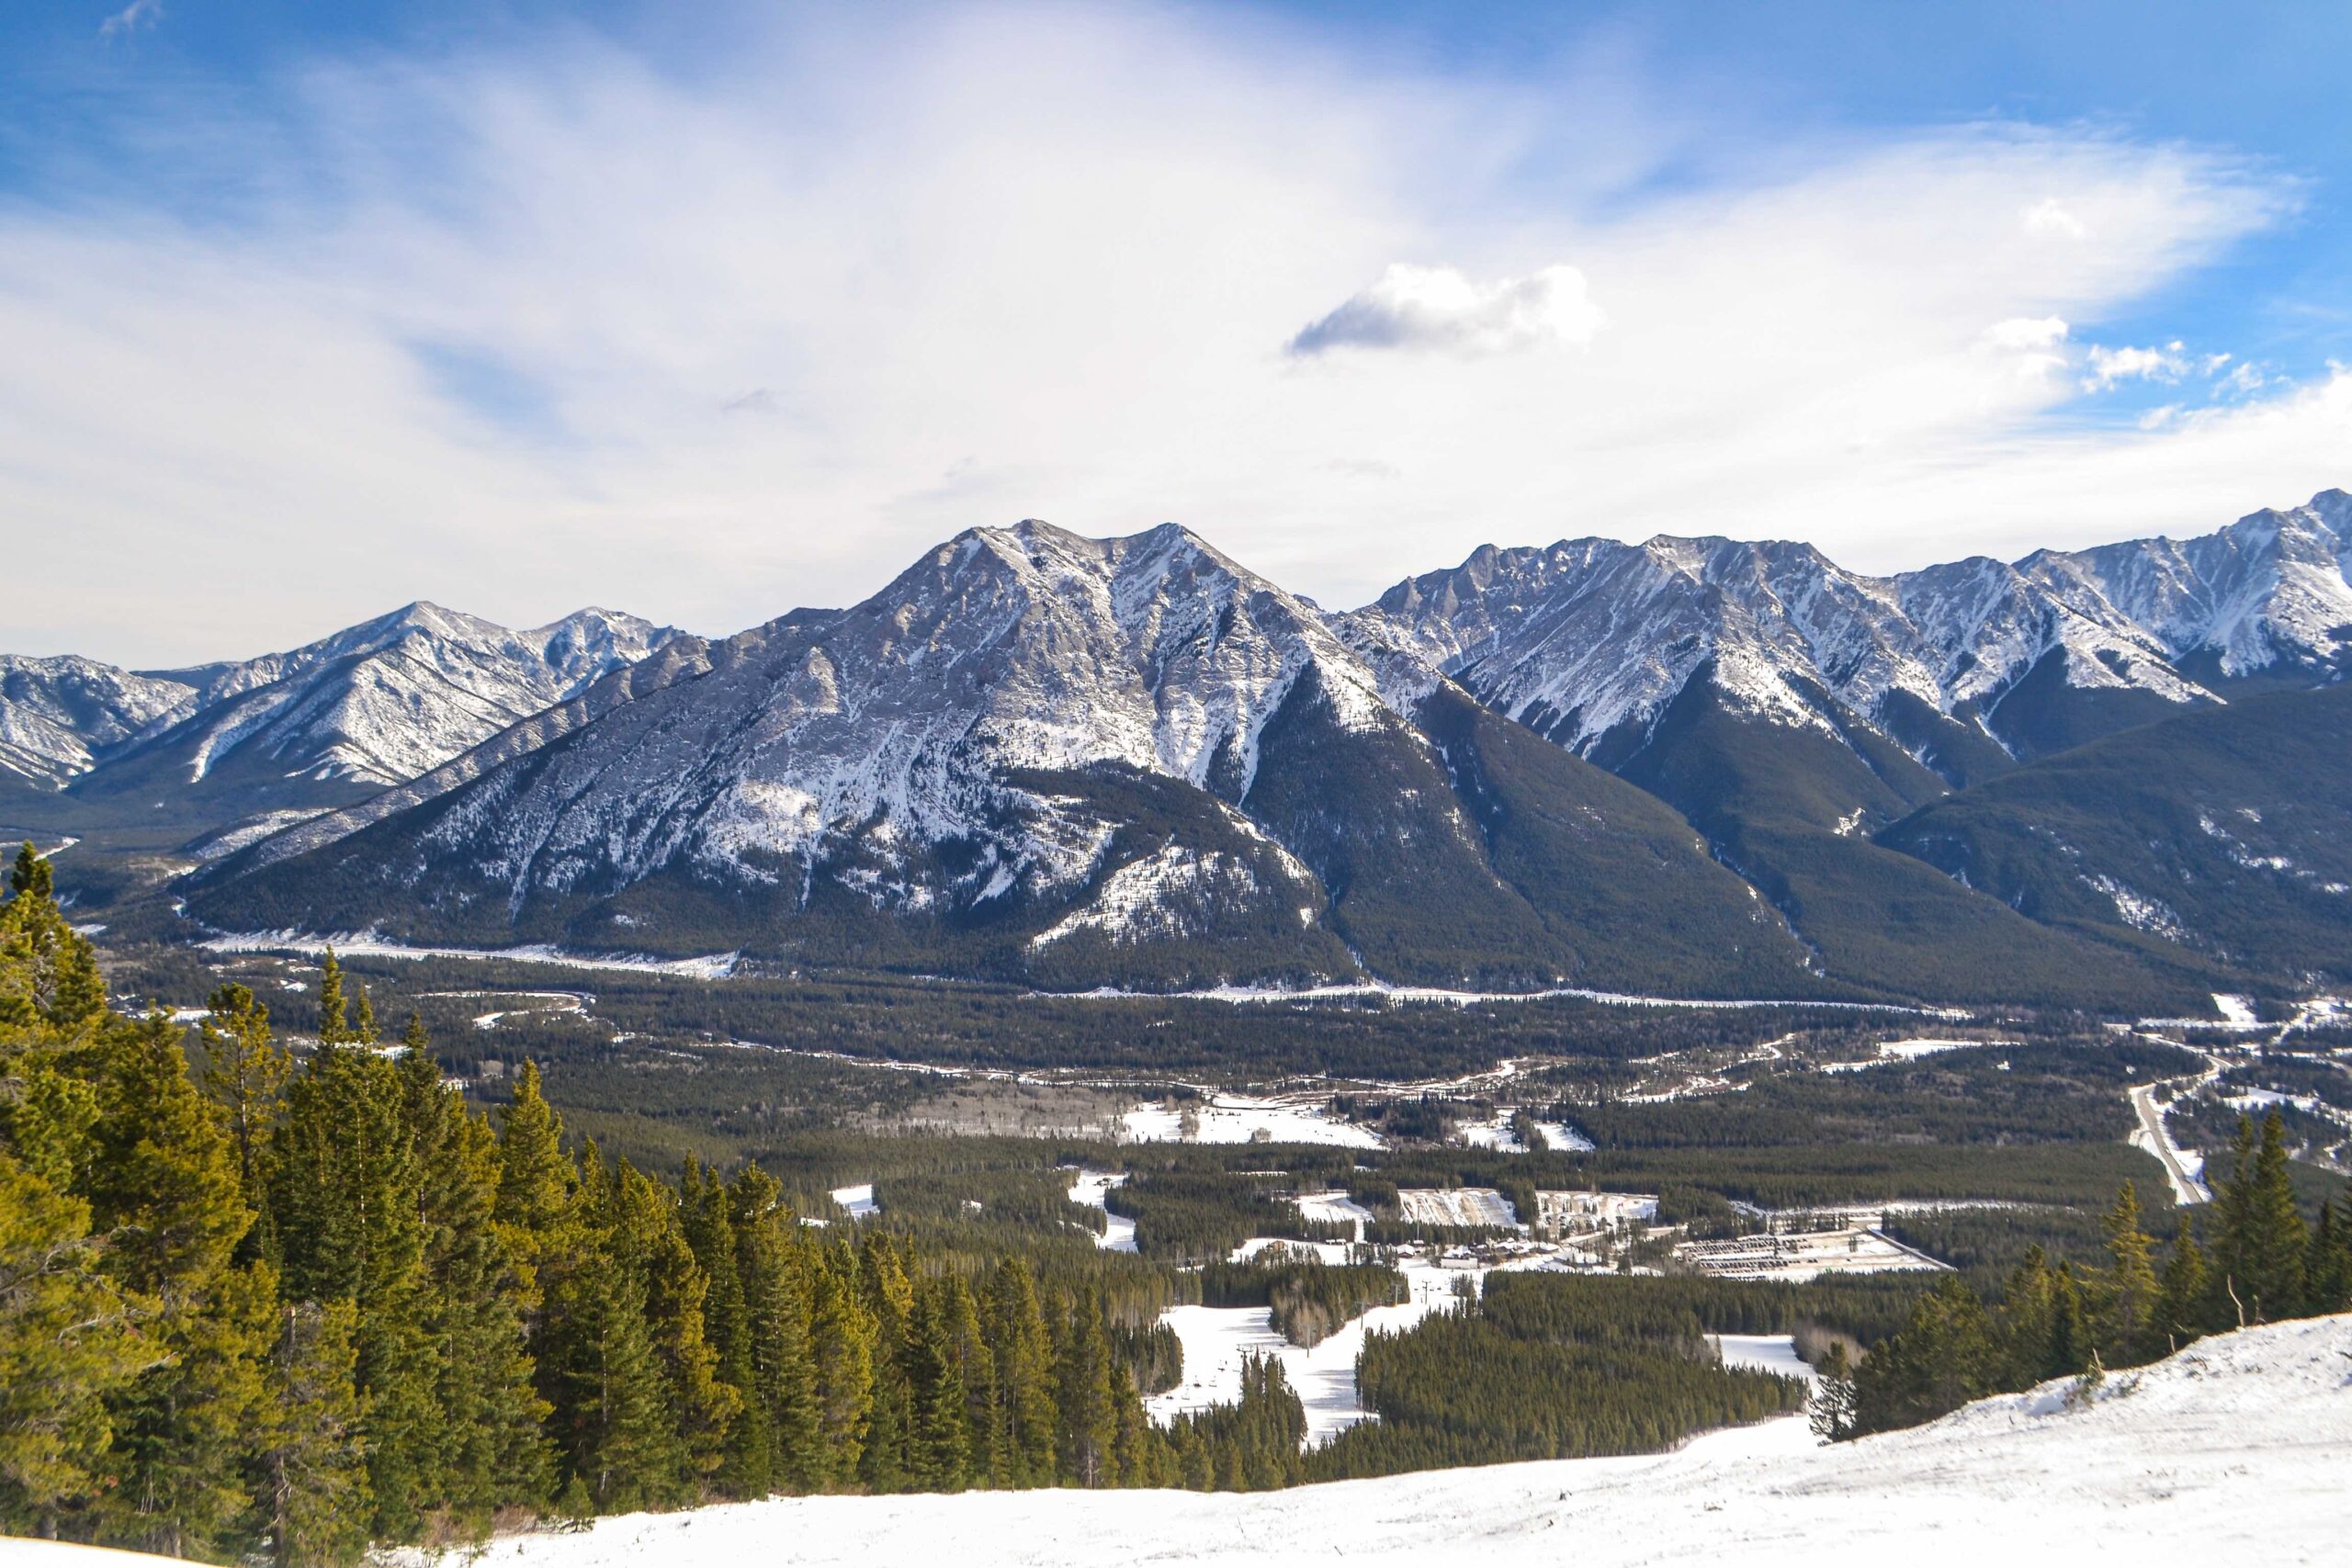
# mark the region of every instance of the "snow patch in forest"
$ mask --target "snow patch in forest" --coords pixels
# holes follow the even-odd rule
[[[1322,1098],[1217,1094],[1193,1102],[1146,1102],[1122,1117],[1123,1137],[1130,1142],[1159,1142],[1314,1144],[1368,1149],[1385,1146],[1377,1132],[1331,1118]]]

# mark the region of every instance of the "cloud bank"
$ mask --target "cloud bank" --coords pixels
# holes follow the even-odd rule
[[[280,647],[419,595],[525,625],[594,602],[722,634],[799,604],[852,603],[953,531],[1035,514],[1097,534],[1178,520],[1325,604],[1348,604],[1484,543],[1674,531],[1801,536],[1864,569],[2212,525],[2347,479],[2352,444],[2343,378],[2303,385],[2185,374],[2161,423],[2098,412],[2157,383],[2121,369],[2097,389],[2099,324],[2163,294],[2293,211],[2297,188],[2222,152],[2017,125],[1932,129],[1896,138],[1793,140],[1702,178],[1708,149],[1762,130],[1666,120],[1621,94],[1532,96],[1488,81],[1369,71],[1232,20],[1149,10],[989,8],[896,20],[812,9],[745,23],[720,58],[654,66],[593,32],[559,32],[435,60],[322,60],[274,85],[245,123],[209,104],[204,136],[174,139],[168,102],[141,130],[149,183],[0,206],[0,498],[15,550],[0,647],[157,665]],[[171,193],[221,190],[220,212],[184,219]],[[2239,345],[2186,342],[2185,365]]]

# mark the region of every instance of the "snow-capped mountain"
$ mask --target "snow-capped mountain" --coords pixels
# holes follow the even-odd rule
[[[189,711],[198,698],[194,687],[171,678],[141,675],[79,657],[28,658],[0,655],[0,771],[45,788],[60,788],[136,739]]]
[[[637,661],[677,634],[628,615],[590,608],[543,627],[518,631],[421,602],[288,652],[157,674],[190,694],[167,728],[149,728],[76,786],[85,796],[220,795],[249,807],[333,804],[415,778],[546,707],[569,700],[611,671]]]
[[[499,761],[429,801],[297,858],[217,884],[197,905],[215,923],[391,928],[489,939],[525,931],[609,947],[730,942],[876,961],[914,942],[906,962],[955,964],[957,944],[987,946],[986,964],[1037,975],[1352,975],[1362,954],[1412,974],[1456,977],[1483,964],[1550,978],[1594,962],[1490,862],[1496,844],[1448,769],[1507,746],[1464,717],[1457,743],[1442,751],[1384,698],[1379,672],[1308,605],[1173,525],[1105,541],[1029,522],[967,532],[930,552],[875,596],[847,612],[799,612],[711,647],[708,671],[636,696],[545,746]],[[1727,951],[1778,952],[1776,979],[1801,985],[1795,945],[1672,814],[1634,790],[1530,739],[1540,784],[1493,786],[1599,791],[1609,807],[1570,823],[1584,856],[1637,846],[1656,897],[1712,910],[1692,926]],[[1602,895],[1574,886],[1545,891],[1553,907]],[[1424,918],[1458,929],[1413,933]]]
[[[1847,571],[1807,545],[1659,536],[1639,546],[1587,538],[1540,548],[1481,548],[1456,569],[1408,580],[1338,624],[1354,644],[1407,652],[1460,681],[1478,696],[1580,753],[1617,761],[1638,750],[1660,715],[1702,671],[1729,709],[1777,724],[1838,735],[1858,715],[1923,759],[1951,757],[1920,725],[1924,716],[1982,731],[2013,755],[2034,755],[2184,705],[2218,700],[2232,680],[2284,668],[2324,679],[2352,637],[2352,497],[2334,490],[2290,512],[2262,512],[2202,539],[2139,541],[2074,553],[2042,551],[2013,565],[1981,557],[1883,579]],[[2099,716],[2051,713],[2106,702]]]
[[[2158,639],[2175,662],[2209,680],[2246,678],[2272,672],[2333,671],[2352,639],[2352,493],[2329,489],[2301,508],[2259,511],[2211,535],[2179,542],[2165,538],[2127,542],[2073,553],[2041,551],[2019,563],[2019,570],[2074,606],[2106,605]]]

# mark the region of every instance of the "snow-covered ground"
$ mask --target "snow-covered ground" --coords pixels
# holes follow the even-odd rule
[[[1677,1258],[1702,1272],[1718,1278],[1801,1282],[1831,1273],[1941,1270],[1950,1267],[1873,1229],[1858,1227],[1820,1232],[1764,1234],[1730,1239],[1683,1242],[1675,1248]]]
[[[2064,1562],[2151,1567],[2258,1562],[2281,1568],[2344,1562],[2345,1454],[2352,1450],[2352,1316],[2267,1326],[2204,1342],[2143,1373],[2113,1375],[2088,1407],[2068,1408],[2065,1383],[1984,1402],[1923,1428],[1824,1449],[1796,1418],[1705,1435],[1671,1455],[1531,1463],[1439,1472],[1257,1495],[1047,1491],[941,1496],[805,1498],[600,1520],[592,1529],[503,1538],[484,1556],[491,1568],[665,1568],[787,1560],[805,1568],[927,1562],[947,1551],[970,1568],[1176,1568],[1332,1561],[1424,1568],[1431,1562],[1740,1565],[1747,1568],[1899,1563],[1910,1568]],[[135,1568],[154,1559],[15,1540],[0,1544],[0,1568]]]
[[[876,1189],[873,1183],[864,1183],[833,1190],[830,1194],[834,1203],[842,1209],[852,1220],[862,1220],[880,1212],[876,1199]]]
[[[1401,1268],[1412,1293],[1408,1303],[1374,1309],[1353,1319],[1313,1348],[1294,1347],[1272,1327],[1268,1308],[1217,1308],[1186,1305],[1170,1309],[1160,1319],[1176,1332],[1183,1350],[1183,1375],[1177,1386],[1146,1402],[1147,1412],[1162,1423],[1182,1414],[1238,1402],[1243,1361],[1250,1354],[1276,1357],[1305,1406],[1312,1445],[1369,1416],[1357,1404],[1355,1362],[1370,1329],[1399,1332],[1454,1302],[1456,1271],[1424,1263],[1408,1263]]]
[[[1880,1043],[1875,1056],[1858,1060],[1823,1063],[1820,1070],[1831,1073],[1851,1072],[1900,1061],[1914,1061],[1926,1056],[1958,1050],[1983,1048],[1997,1045],[2012,1049],[2017,1043],[1941,1038],[1911,1038]]]
[[[1272,1143],[1327,1145],[1368,1149],[1384,1146],[1377,1132],[1330,1117],[1321,1098],[1216,1094],[1181,1107],[1170,1103],[1148,1103],[1127,1112],[1123,1119],[1124,1137],[1132,1142],[1191,1141],[1208,1144]],[[1183,1123],[1187,1109],[1197,1118],[1196,1129],[1188,1139]]]
[[[650,973],[705,980],[724,978],[734,971],[739,954],[731,953],[671,960],[640,955],[577,953],[545,943],[494,949],[414,945],[389,942],[366,932],[321,936],[290,931],[220,934],[197,943],[200,948],[221,953],[276,953],[319,955],[331,947],[340,957],[435,958],[533,963],[581,970]]]
[[[1103,1210],[1106,1222],[1104,1230],[1097,1235],[1096,1244],[1101,1249],[1131,1253],[1136,1252],[1136,1222],[1132,1218],[1110,1213],[1106,1205],[1107,1190],[1126,1181],[1125,1174],[1080,1169],[1074,1176],[1070,1196],[1072,1201]]]
[[[1398,1210],[1403,1222],[1409,1224],[1510,1227],[1521,1224],[1521,1219],[1498,1190],[1488,1188],[1460,1188],[1456,1189],[1406,1189],[1398,1192]]]
[[[1516,1110],[1507,1107],[1498,1110],[1488,1121],[1461,1126],[1461,1137],[1466,1146],[1512,1153],[1527,1153],[1510,1127]],[[1562,1152],[1581,1152],[1593,1150],[1592,1142],[1565,1123],[1538,1121],[1535,1124],[1548,1150]]]
[[[1361,1243],[1365,1239],[1367,1226],[1374,1217],[1370,1211],[1356,1202],[1343,1191],[1301,1194],[1295,1202],[1303,1218],[1312,1221],[1352,1225],[1352,1238]]]
[[[1722,1363],[1728,1368],[1742,1368],[1762,1371],[1811,1382],[1816,1381],[1814,1370],[1798,1356],[1792,1336],[1723,1335],[1711,1337]]]

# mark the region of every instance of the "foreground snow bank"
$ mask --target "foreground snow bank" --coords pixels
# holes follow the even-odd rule
[[[1442,1472],[1257,1495],[1052,1492],[945,1497],[798,1499],[604,1520],[588,1533],[503,1539],[486,1553],[490,1563],[559,1568],[781,1562],[870,1565],[930,1561],[949,1551],[965,1565],[1283,1564],[1299,1562],[1537,1563],[1942,1564],[2066,1562],[2161,1564],[2342,1562],[2346,1445],[2352,1445],[2352,1316],[2264,1327],[2203,1343],[2137,1376],[2116,1375],[2086,1407],[2070,1406],[2064,1383],[1981,1403],[1927,1427],[1823,1450],[1793,1418],[1707,1437],[1671,1455]],[[6,1541],[0,1568],[115,1568],[87,1551]]]

